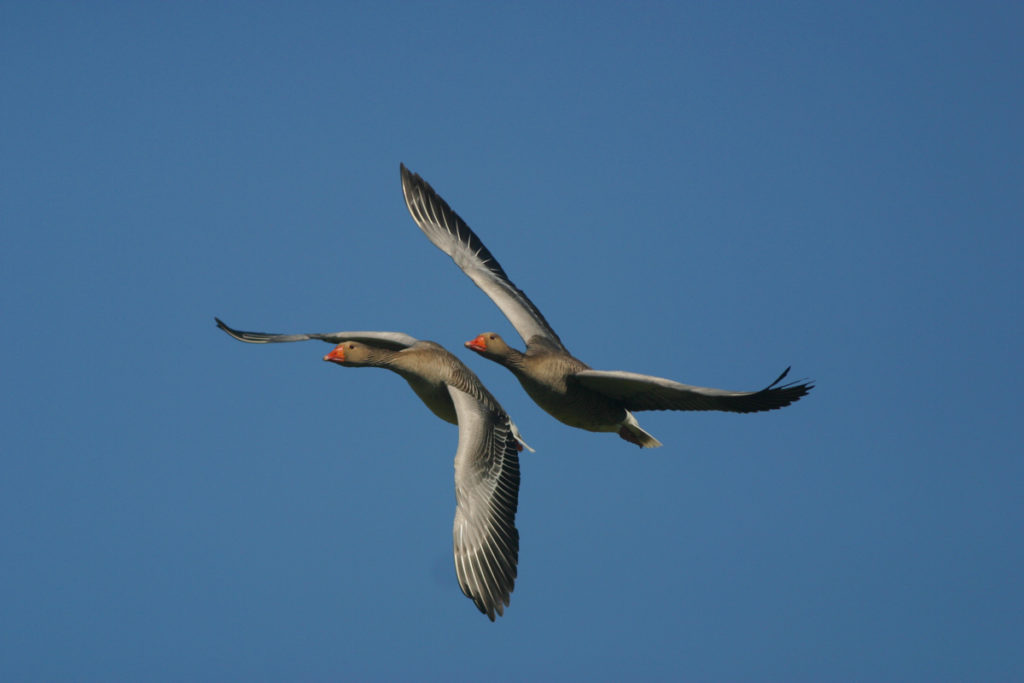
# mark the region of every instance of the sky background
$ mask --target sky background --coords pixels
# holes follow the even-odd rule
[[[1024,6],[1017,2],[543,3],[119,3],[3,3],[0,9],[0,303],[3,321],[0,408],[0,679],[61,681],[390,680],[1008,680],[1024,678],[1024,462],[1021,445],[1024,179]],[[508,371],[461,348],[464,341],[491,329],[519,341],[496,307],[416,229],[401,200],[399,162],[424,176],[475,230],[576,355],[599,369],[624,369],[722,389],[757,390],[788,365],[818,387],[795,406],[766,414],[640,413],[639,421],[666,446],[643,452],[616,437],[569,429],[535,407]],[[538,452],[522,455],[520,575],[506,616],[490,624],[458,590],[450,554],[456,428],[435,418],[395,374],[323,364],[327,344],[241,345],[214,328],[214,315],[241,329],[277,332],[397,330],[447,345],[482,377]]]

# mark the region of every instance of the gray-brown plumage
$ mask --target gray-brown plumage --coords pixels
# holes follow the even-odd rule
[[[745,413],[777,409],[797,401],[814,387],[806,381],[780,385],[789,371],[789,367],[772,383],[760,391],[738,392],[687,385],[663,378],[629,372],[595,370],[570,354],[542,314],[523,292],[515,286],[486,246],[425,180],[402,165],[400,169],[403,193],[408,210],[418,226],[437,247],[450,256],[468,277],[492,299],[526,343],[525,353],[512,348],[496,333],[483,333],[465,344],[468,348],[512,371],[528,394],[544,410],[565,424],[590,431],[617,432],[623,439],[643,447],[658,447],[661,443],[641,428],[631,411],[652,410],[711,410]]]
[[[457,579],[462,590],[492,622],[508,606],[517,571],[519,536],[515,523],[520,478],[518,452],[525,445],[512,421],[474,373],[457,358],[438,344],[395,332],[341,332],[325,334],[282,335],[237,331],[217,319],[217,326],[236,339],[251,343],[272,343],[318,339],[337,345],[323,359],[343,366],[384,368],[401,375],[436,416],[460,427],[455,459],[455,487],[457,504],[453,529],[453,547]]]

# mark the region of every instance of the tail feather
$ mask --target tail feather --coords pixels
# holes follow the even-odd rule
[[[664,445],[650,434],[640,427],[635,417],[631,413],[627,411],[627,416],[621,425],[618,433],[621,438],[642,448],[655,448]]]
[[[520,433],[516,424],[510,420],[511,433],[517,442],[518,450],[521,451],[524,449],[532,453],[537,451],[525,442]]]

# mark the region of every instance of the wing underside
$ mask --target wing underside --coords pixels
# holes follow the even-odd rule
[[[242,342],[259,344],[293,342],[312,340],[319,340],[333,344],[338,344],[344,341],[354,341],[373,344],[394,350],[404,349],[414,344],[419,340],[409,335],[397,332],[383,332],[363,331],[298,334],[283,334],[243,331],[232,328],[219,319],[215,318],[218,327],[232,337]]]
[[[478,237],[421,176],[411,172],[402,164],[401,171],[403,192],[408,210],[418,226],[437,247],[450,256],[465,274],[494,302],[527,344],[535,337],[539,337],[564,350],[564,345],[539,310],[525,294],[513,284],[499,263]]]
[[[798,400],[813,388],[813,383],[800,381],[779,385],[789,372],[788,367],[774,382],[759,391],[739,392],[687,385],[663,378],[624,371],[609,371],[587,370],[576,373],[573,379],[588,388],[622,401],[627,409],[632,411],[655,410],[721,411],[741,413],[748,413],[772,410],[786,406]]]
[[[457,579],[463,593],[474,601],[479,610],[493,621],[509,603],[517,572],[519,535],[515,525],[520,477],[517,444],[509,417],[502,412],[493,410],[471,395],[448,385],[459,421],[459,438],[455,461],[455,484],[457,504],[453,529],[453,548]]]

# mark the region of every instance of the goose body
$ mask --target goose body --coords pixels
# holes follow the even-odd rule
[[[661,446],[660,442],[640,427],[632,411],[653,410],[712,410],[743,413],[777,409],[797,401],[814,387],[810,382],[780,383],[789,372],[789,367],[772,383],[759,391],[739,392],[688,385],[659,377],[629,372],[595,370],[571,354],[536,306],[511,280],[502,267],[480,239],[423,178],[401,165],[400,170],[404,199],[412,218],[434,245],[451,257],[460,268],[500,309],[526,344],[525,353],[512,348],[495,332],[482,333],[466,344],[467,348],[510,369],[529,396],[544,410],[563,423],[589,431],[618,433],[623,439],[643,447]]]
[[[441,345],[395,332],[346,332],[288,335],[238,331],[216,319],[218,327],[237,340],[250,343],[276,343],[317,339],[336,345],[323,359],[346,367],[378,367],[390,370],[403,377],[426,406],[442,420],[458,425],[459,433],[455,457],[456,512],[453,528],[453,548],[457,578],[461,589],[492,622],[508,606],[517,572],[519,537],[515,524],[520,479],[518,451],[525,446],[514,423],[474,373]]]

